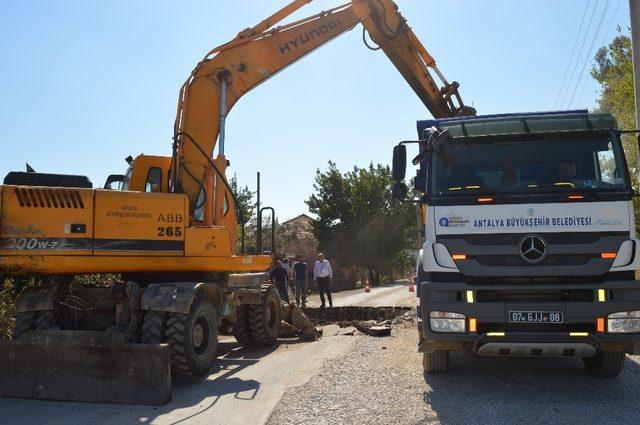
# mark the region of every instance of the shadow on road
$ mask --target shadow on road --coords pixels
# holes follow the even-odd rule
[[[234,342],[220,342],[218,348],[218,359],[209,377],[201,380],[174,380],[172,401],[168,404],[153,410],[153,415],[147,416],[149,423],[156,417],[169,413],[182,408],[191,408],[198,406],[197,411],[174,422],[172,424],[186,423],[198,416],[205,414],[215,415],[212,411],[218,401],[224,396],[232,394],[235,399],[248,401],[254,399],[260,389],[261,383],[252,379],[245,380],[232,376],[240,371],[259,362],[259,359],[266,356],[278,348],[276,346],[258,349],[243,349],[238,343]],[[200,418],[201,422],[207,420]]]
[[[624,372],[617,379],[595,378],[586,372],[580,359],[542,359],[480,358],[468,353],[451,353],[451,369],[448,374],[424,376],[429,388],[423,394],[424,401],[432,406],[443,424],[478,423],[622,423],[640,423],[638,404],[640,397],[640,365],[628,355]]]

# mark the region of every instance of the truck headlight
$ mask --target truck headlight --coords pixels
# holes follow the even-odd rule
[[[628,311],[626,312],[620,312],[609,314],[607,317],[608,324],[607,325],[607,329],[609,333],[640,333],[640,311]]]
[[[447,332],[462,333],[466,332],[466,316],[462,314],[452,312],[432,311],[429,315],[430,328],[434,332]]]

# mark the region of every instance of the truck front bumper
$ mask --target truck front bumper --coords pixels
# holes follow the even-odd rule
[[[640,354],[640,333],[609,333],[606,328],[607,316],[611,313],[640,310],[640,281],[609,281],[593,284],[532,284],[472,285],[462,282],[421,282],[418,286],[418,295],[420,302],[418,309],[420,339],[419,352],[430,352],[441,350],[470,350],[481,355],[544,356],[577,356],[586,357],[602,351],[625,351],[631,354]],[[466,331],[458,333],[434,332],[430,327],[429,314],[434,311],[459,313],[466,316]],[[547,323],[532,324],[509,323],[509,311],[562,312],[563,324]],[[598,329],[598,318],[606,327]],[[471,318],[476,329],[471,329]]]

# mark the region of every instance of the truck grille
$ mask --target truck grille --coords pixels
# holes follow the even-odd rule
[[[450,253],[466,254],[466,259],[455,262],[464,277],[482,277],[486,278],[505,277],[533,277],[602,276],[608,272],[613,262],[612,258],[601,258],[601,252],[617,252],[621,244],[630,237],[628,232],[542,232],[536,233],[441,235],[437,236],[437,242],[445,245]],[[525,261],[521,249],[521,242],[528,237],[535,237],[544,243],[544,254],[538,262]]]
[[[80,209],[84,209],[84,205],[79,191],[66,189],[30,188],[16,188],[15,193],[20,207],[35,208],[57,208]]]
[[[523,264],[522,259],[517,255],[482,255],[484,256],[470,257],[468,258],[476,258],[481,265],[488,266],[502,266],[506,267],[511,266],[517,266],[536,267],[536,265]],[[544,263],[546,265],[562,265],[566,266],[573,265],[581,265],[586,264],[591,258],[599,258],[599,255],[585,254],[577,254],[573,255],[549,255],[545,258]]]

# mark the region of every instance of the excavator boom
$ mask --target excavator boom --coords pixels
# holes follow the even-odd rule
[[[256,26],[243,31],[233,40],[210,51],[196,67],[180,90],[175,127],[175,137],[172,167],[172,191],[186,193],[190,200],[192,213],[196,205],[202,204],[206,190],[205,176],[214,156],[215,145],[219,145],[219,156],[224,159],[224,121],[228,113],[241,96],[291,64],[340,35],[352,29],[360,23],[372,39],[388,57],[434,117],[440,118],[475,114],[475,110],[464,105],[458,92],[458,82],[449,84],[437,68],[434,60],[409,27],[393,0],[355,0],[309,17],[278,27],[274,25],[311,1],[296,0]],[[442,85],[438,86],[430,71],[436,75]]]

